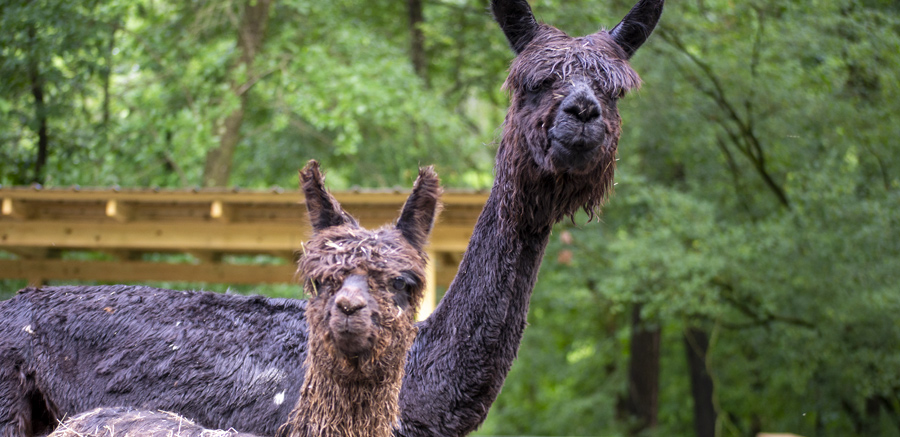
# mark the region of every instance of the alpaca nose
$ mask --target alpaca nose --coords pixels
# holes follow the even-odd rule
[[[350,316],[367,306],[365,295],[368,291],[368,287],[367,278],[362,275],[350,275],[344,282],[341,288],[337,293],[335,299],[335,304],[345,315]]]
[[[574,86],[573,90],[563,101],[561,105],[561,110],[583,123],[588,123],[600,117],[601,113],[600,108],[600,104],[589,87],[583,83],[579,83]]]

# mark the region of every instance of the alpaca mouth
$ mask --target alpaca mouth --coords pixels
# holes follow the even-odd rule
[[[369,336],[364,335],[360,335],[356,333],[347,332],[345,333],[337,333],[334,337],[336,350],[349,357],[355,357],[366,353],[372,350],[374,343]]]
[[[356,356],[369,351],[374,347],[373,334],[373,325],[363,317],[355,316],[332,317],[330,325],[335,348],[342,353],[348,356]]]
[[[583,172],[589,170],[596,162],[601,150],[606,136],[602,121],[598,119],[588,122],[581,122],[564,113],[560,113],[557,117],[553,127],[548,130],[549,146],[548,154],[553,167],[558,171]]]
[[[602,141],[596,140],[591,141],[583,135],[578,135],[573,138],[565,139],[558,139],[551,136],[548,154],[553,167],[558,171],[564,171],[581,172],[589,170],[596,162],[602,148]]]

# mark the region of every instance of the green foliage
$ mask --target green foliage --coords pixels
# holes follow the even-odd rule
[[[497,82],[509,57],[500,40],[484,56],[493,59],[491,71],[480,69],[478,78],[493,88],[474,88],[468,76],[451,83],[436,80],[433,89],[412,71],[407,54],[407,22],[395,19],[405,11],[390,3],[360,7],[352,2],[311,3],[304,1],[274,2],[262,51],[255,59],[252,72],[233,68],[237,54],[236,27],[242,2],[114,2],[103,5],[88,1],[62,4],[43,2],[3,5],[0,14],[5,28],[0,73],[4,78],[0,102],[3,142],[1,184],[30,183],[36,152],[36,116],[29,65],[39,66],[37,80],[46,87],[50,145],[46,185],[199,186],[207,151],[218,143],[218,122],[241,105],[233,88],[244,89],[248,100],[231,180],[242,187],[296,186],[296,171],[309,159],[320,159],[331,174],[332,187],[406,185],[415,177],[417,165],[436,164],[444,179],[456,185],[487,187],[493,137],[504,112]],[[462,29],[443,21],[448,12],[436,7],[435,30],[481,42],[488,41],[470,28],[484,29],[484,20],[471,19]],[[483,18],[477,6],[464,5],[471,17]]]

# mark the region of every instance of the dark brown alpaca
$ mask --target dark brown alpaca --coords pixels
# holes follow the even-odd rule
[[[457,276],[434,313],[422,324],[409,358],[400,402],[402,418],[399,434],[411,436],[465,435],[483,422],[513,363],[525,326],[529,301],[552,225],[582,208],[593,216],[611,189],[621,122],[615,103],[641,82],[627,62],[653,30],[662,12],[663,0],[641,0],[615,28],[575,39],[553,27],[537,22],[525,0],[492,0],[492,11],[517,56],[512,63],[505,86],[512,96],[495,165],[496,177],[492,192],[477,223]]]
[[[576,38],[535,20],[525,0],[491,0],[492,11],[517,56],[506,83],[511,99],[496,163],[494,187],[477,224],[456,278],[435,312],[423,323],[408,355],[400,395],[401,419],[395,434],[413,436],[452,436],[468,434],[483,422],[514,361],[524,329],[530,297],[552,225],[582,208],[593,214],[608,195],[613,178],[621,122],[615,102],[640,82],[627,61],[652,32],[662,11],[663,0],[641,0],[613,30]],[[55,287],[24,291],[0,305],[0,437],[30,435],[52,427],[56,419],[111,404],[177,412],[209,427],[272,435],[279,424],[287,422],[303,386],[304,373],[296,366],[308,353],[306,301],[253,298],[119,286]],[[106,307],[117,308],[114,313],[101,311]]]
[[[333,436],[388,437],[399,418],[398,399],[406,354],[415,336],[415,316],[423,297],[426,257],[423,248],[437,212],[440,189],[437,177],[431,168],[423,169],[396,225],[370,231],[360,227],[325,189],[317,163],[311,161],[300,175],[314,235],[304,248],[297,271],[310,298],[306,313],[309,324],[309,351],[303,366],[306,370],[299,400],[279,433],[291,437]],[[96,409],[67,420],[51,435],[57,437],[112,437],[116,435],[171,436],[250,436],[230,431],[208,430],[176,414],[125,407]]]

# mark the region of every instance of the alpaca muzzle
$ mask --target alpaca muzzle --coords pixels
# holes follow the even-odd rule
[[[336,307],[347,316],[351,316],[367,306],[368,285],[366,277],[362,275],[350,275],[344,282],[341,288],[336,295],[335,302]]]
[[[372,318],[373,310],[378,305],[369,293],[368,282],[366,275],[351,275],[345,279],[341,287],[336,293],[330,310],[330,319],[329,324],[336,349],[349,356],[357,355],[373,348],[373,339],[376,328]]]
[[[554,166],[559,171],[584,171],[592,168],[607,137],[601,104],[589,86],[583,82],[575,82],[569,94],[565,97],[560,105],[554,118],[553,126],[548,130],[550,146],[549,156]]]

